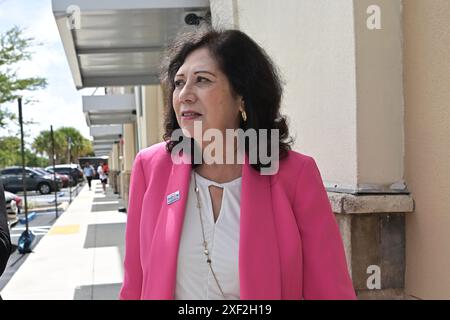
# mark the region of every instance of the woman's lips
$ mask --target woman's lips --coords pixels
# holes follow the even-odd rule
[[[194,112],[183,112],[181,115],[181,119],[186,120],[193,120],[201,117],[202,115],[198,113]]]

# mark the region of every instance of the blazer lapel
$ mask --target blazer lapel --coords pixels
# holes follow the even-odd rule
[[[279,252],[271,194],[271,176],[266,175],[262,175],[251,167],[248,160],[247,154],[243,166],[242,179],[240,225],[239,263],[240,283],[240,296],[242,300],[257,299],[271,299],[276,300],[281,299],[281,278]]]
[[[165,198],[161,208],[152,244],[151,255],[150,281],[151,285],[152,295],[155,299],[174,299],[176,280],[177,261],[179,245],[184,219],[190,183],[191,165],[185,161],[180,164],[172,164],[171,171],[165,193]],[[179,196],[175,196],[178,192]]]

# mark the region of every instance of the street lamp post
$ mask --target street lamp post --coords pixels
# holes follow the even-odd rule
[[[24,196],[25,214],[26,229],[21,235],[18,242],[18,250],[21,254],[28,253],[32,252],[31,245],[35,237],[35,236],[31,230],[29,230],[28,212],[27,191],[26,178],[25,163],[24,140],[23,128],[22,105],[22,100],[20,97],[18,100],[19,121],[21,138],[21,149],[22,171],[22,180]]]

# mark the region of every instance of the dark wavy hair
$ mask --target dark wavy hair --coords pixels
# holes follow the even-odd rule
[[[203,26],[191,31],[180,33],[169,46],[166,51],[165,59],[162,64],[161,79],[167,103],[164,124],[165,131],[163,138],[167,143],[166,147],[169,152],[181,141],[170,141],[173,131],[180,128],[178,124],[172,102],[173,93],[175,88],[174,78],[176,73],[182,65],[189,54],[198,48],[207,48],[212,56],[216,61],[220,69],[227,77],[233,93],[243,97],[247,119],[245,124],[241,117],[240,128],[244,130],[255,129],[257,133],[259,129],[279,129],[279,159],[286,157],[294,140],[290,136],[286,117],[280,114],[280,106],[283,88],[280,77],[273,62],[263,49],[246,34],[238,30],[215,30],[210,27]],[[261,163],[258,150],[257,163],[251,166],[258,171],[271,165]],[[268,138],[266,147],[270,157],[271,143],[270,138]],[[246,138],[244,151],[248,154],[250,146]],[[193,140],[190,146],[194,146]],[[259,145],[259,136],[257,145]]]

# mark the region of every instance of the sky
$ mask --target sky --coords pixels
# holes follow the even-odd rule
[[[0,33],[3,33],[15,26],[23,29],[25,37],[33,37],[37,43],[43,44],[32,48],[33,55],[31,60],[18,65],[19,69],[18,74],[22,77],[40,76],[47,79],[48,85],[46,89],[35,91],[30,91],[31,97],[38,102],[23,106],[23,114],[24,120],[37,122],[37,124],[24,127],[24,131],[30,136],[25,140],[29,143],[43,130],[50,130],[50,124],[55,129],[65,126],[74,127],[80,131],[83,136],[91,140],[88,127],[82,109],[82,95],[103,94],[103,89],[90,88],[77,91],[75,87],[56,24],[51,7],[51,0],[0,0]],[[18,113],[17,102],[5,105],[10,111]],[[5,130],[0,130],[0,136],[4,136],[12,132]]]

